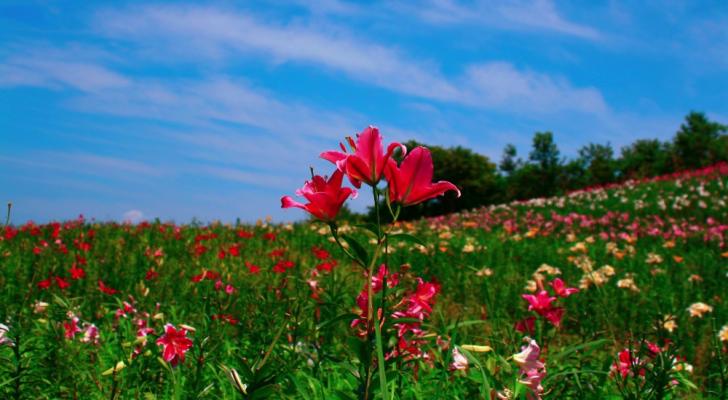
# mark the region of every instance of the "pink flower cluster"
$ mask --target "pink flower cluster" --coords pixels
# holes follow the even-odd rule
[[[395,357],[402,357],[406,359],[418,358],[424,356],[420,346],[425,343],[422,338],[425,334],[421,327],[422,322],[431,314],[435,299],[440,290],[440,285],[434,282],[427,282],[420,278],[416,278],[417,287],[415,291],[407,294],[393,307],[395,311],[390,315],[397,338],[397,345],[384,358],[389,359]],[[359,318],[353,320],[351,326],[359,329],[358,336],[367,336],[369,328],[367,318],[368,312],[368,294],[366,283],[356,300],[359,310]],[[395,289],[400,284],[399,275],[390,273],[385,265],[381,265],[376,275],[372,276],[372,287],[374,295],[381,292],[385,281],[388,289]],[[376,309],[380,316],[384,312],[380,309]],[[384,325],[384,319],[380,317],[380,323]],[[397,322],[400,318],[407,322]]]
[[[73,340],[77,334],[82,334],[80,341],[83,343],[94,344],[98,344],[99,338],[100,337],[99,330],[94,324],[83,322],[83,330],[79,325],[80,320],[76,315],[69,311],[68,316],[68,321],[63,323],[64,333],[64,337],[69,340]]]
[[[564,314],[564,308],[556,306],[554,303],[558,297],[565,298],[579,291],[577,288],[569,288],[560,278],[556,278],[550,284],[553,290],[555,296],[551,296],[548,291],[541,289],[535,295],[529,294],[523,294],[521,297],[529,303],[528,310],[533,311],[547,320],[554,326],[559,327]],[[532,333],[535,317],[529,317],[516,324],[516,331]]]
[[[352,152],[349,153],[343,143],[339,145],[342,151],[325,151],[319,156],[335,164],[336,169],[330,178],[314,175],[310,181],[306,181],[303,187],[295,192],[299,197],[303,197],[309,202],[305,204],[295,201],[291,196],[282,196],[281,201],[281,208],[295,207],[303,209],[320,220],[330,222],[334,220],[346,200],[350,197],[354,198],[358,194],[355,190],[342,187],[343,176],[346,175],[353,186],[360,188],[362,183],[375,187],[384,177],[389,184],[389,201],[405,206],[414,205],[443,194],[450,189],[460,195],[458,188],[450,182],[442,181],[433,183],[433,163],[429,150],[423,147],[417,147],[408,156],[406,146],[396,142],[388,145],[385,153],[383,147],[382,138],[377,128],[370,126],[357,135],[356,142],[350,137],[346,138]],[[404,158],[400,165],[393,159],[395,149],[400,149]]]

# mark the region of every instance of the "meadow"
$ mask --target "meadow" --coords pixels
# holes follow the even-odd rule
[[[321,209],[313,220],[292,224],[178,224],[155,221],[130,224],[85,220],[4,226],[0,244],[0,398],[122,399],[243,398],[321,399],[628,398],[636,399],[726,398],[728,390],[728,224],[728,164],[708,168],[573,192],[563,196],[491,206],[451,215],[389,225],[347,225]],[[395,191],[375,189],[374,198],[402,205],[417,200]],[[391,186],[398,178],[387,175]]]

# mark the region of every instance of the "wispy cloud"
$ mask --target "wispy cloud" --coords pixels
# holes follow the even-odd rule
[[[553,112],[565,109],[597,114],[606,112],[608,107],[599,91],[595,88],[581,88],[575,87],[565,78],[526,70],[522,71],[505,62],[494,62],[485,64],[470,66],[467,71],[464,87],[463,100],[475,105],[485,108],[495,108],[509,110],[519,110],[523,112]]]
[[[195,79],[158,79],[139,77],[134,79],[129,87],[76,97],[68,104],[84,111],[110,114],[120,116],[160,120],[202,127],[218,126],[222,123],[232,123],[248,129],[237,129],[239,135],[243,133],[258,134],[262,131],[287,136],[334,138],[353,131],[351,115],[318,109],[293,101],[283,102],[277,95],[243,80],[222,75]]]
[[[427,22],[438,25],[464,25],[471,26],[478,25],[508,31],[536,31],[547,32],[591,40],[598,40],[603,38],[603,34],[593,27],[568,20],[557,9],[553,2],[549,0],[520,0],[497,3],[486,1],[465,2],[454,0],[431,0],[415,6],[399,6],[400,9],[412,13]]]
[[[166,172],[159,167],[144,162],[117,157],[88,153],[76,152],[45,151],[41,150],[27,153],[20,156],[0,156],[0,160],[14,164],[22,169],[35,169],[39,168],[53,170],[70,171],[83,174],[126,179],[139,179],[151,176],[158,177],[163,176]]]
[[[302,180],[283,175],[250,171],[245,171],[233,168],[203,166],[195,169],[199,173],[204,173],[205,175],[240,183],[243,183],[250,186],[270,188],[280,190],[283,192],[299,186],[302,182]]]
[[[159,51],[174,47],[171,43],[186,43],[185,50],[194,49],[197,56],[219,57],[262,56],[274,63],[296,62],[324,68],[343,73],[352,78],[400,93],[433,100],[519,113],[523,111],[521,104],[529,105],[528,112],[538,111],[549,112],[567,109],[589,112],[600,112],[607,106],[596,88],[576,88],[564,78],[552,77],[547,74],[520,70],[506,63],[490,62],[468,66],[461,76],[446,77],[441,71],[437,61],[411,58],[394,48],[358,39],[352,33],[340,28],[307,26],[298,24],[278,24],[267,22],[248,14],[205,7],[185,7],[149,6],[118,11],[106,11],[100,15],[97,22],[104,33],[121,40],[135,40],[141,46],[156,46]],[[516,15],[519,9],[513,8],[510,12],[516,18],[527,20],[527,14]],[[231,92],[222,82],[222,93]],[[570,25],[559,19],[566,30]],[[553,101],[555,97],[567,101]],[[539,5],[549,10],[548,5]]]
[[[78,49],[57,49],[43,45],[25,44],[31,48],[21,50],[9,55],[4,59],[0,59],[0,87],[27,86],[61,89],[70,88],[84,92],[97,92],[103,90],[119,88],[129,85],[129,80],[122,75],[96,62],[86,60],[80,56]]]

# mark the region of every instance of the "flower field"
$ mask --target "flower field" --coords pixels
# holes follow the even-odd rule
[[[412,149],[399,166],[387,157],[400,148],[394,143],[371,159],[353,160],[354,153],[327,152],[324,157],[339,167],[330,178],[315,177],[298,192],[310,201],[302,205],[286,195],[283,206],[305,208],[317,218],[313,222],[280,225],[262,221],[254,225],[180,225],[156,221],[137,224],[101,223],[85,220],[4,226],[0,242],[0,395],[1,399],[65,398],[69,399],[240,398],[330,399],[385,398],[420,399],[529,398],[726,398],[728,387],[728,165],[574,192],[562,197],[516,202],[431,219],[385,225],[354,225],[336,221],[336,212],[355,189],[341,188],[345,175],[356,188],[386,179],[390,190],[374,190],[375,205],[384,198],[396,220],[397,207],[418,203],[457,187],[447,182],[430,183],[432,163],[425,148]],[[378,146],[375,133],[364,133],[353,149]],[[324,193],[331,202],[319,205]]]

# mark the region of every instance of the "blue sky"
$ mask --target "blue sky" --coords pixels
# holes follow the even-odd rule
[[[506,1],[496,2],[435,0],[419,2],[270,1],[222,2],[81,2],[5,0],[0,5],[0,198],[14,202],[13,221],[67,219],[81,214],[103,220],[133,217],[172,219],[186,223],[193,218],[250,221],[269,215],[280,221],[304,217],[299,210],[280,210],[280,196],[301,187],[311,165],[320,173],[330,173],[331,166],[317,158],[320,151],[336,148],[339,141],[371,124],[379,126],[386,140],[415,139],[436,145],[464,145],[498,160],[505,143],[514,143],[524,156],[534,131],[552,130],[564,155],[572,155],[586,142],[610,143],[618,148],[638,138],[670,138],[690,109],[702,111],[720,122],[728,123],[728,3],[683,1],[599,2]],[[363,210],[369,196],[360,196],[352,207]]]

